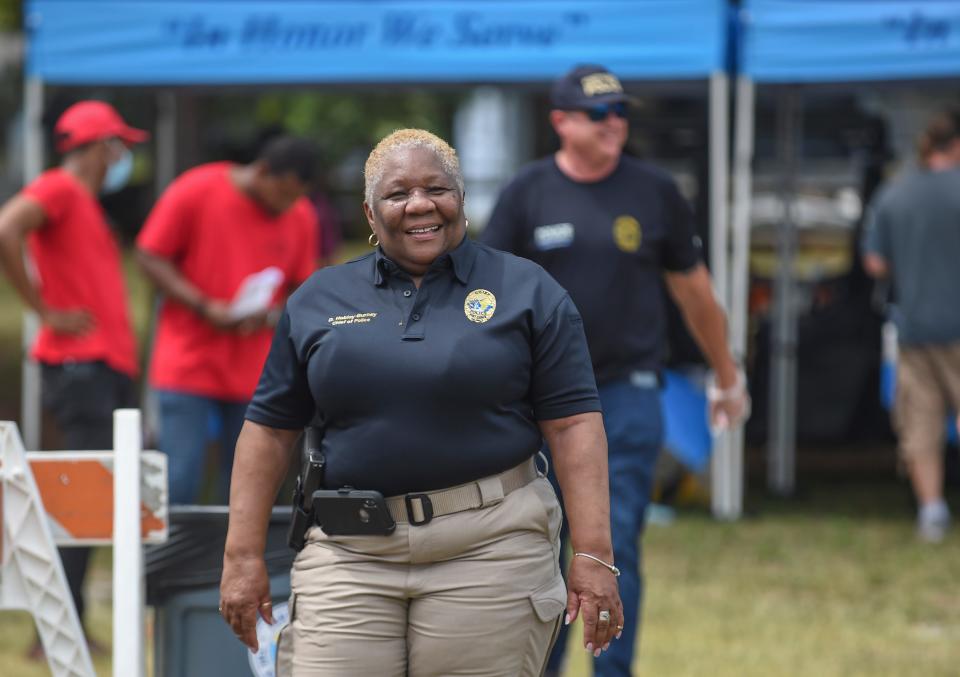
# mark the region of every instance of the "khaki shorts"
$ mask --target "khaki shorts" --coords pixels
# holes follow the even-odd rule
[[[459,675],[509,677],[541,675],[565,609],[567,593],[558,565],[558,538],[562,517],[559,503],[549,482],[541,477],[512,492],[495,505],[439,517],[422,527],[399,523],[391,536],[328,536],[315,527],[310,530],[306,547],[296,556],[291,575],[291,622],[280,638],[278,676],[285,669],[295,677],[455,677]]]
[[[893,414],[893,424],[898,436],[900,452],[906,461],[942,454],[945,438],[945,423],[947,415],[960,409],[960,342],[941,346],[900,347],[897,371],[896,395]]]

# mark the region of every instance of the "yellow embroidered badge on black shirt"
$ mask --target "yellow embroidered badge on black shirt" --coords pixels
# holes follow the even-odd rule
[[[639,249],[642,237],[642,232],[640,224],[634,217],[627,215],[621,215],[615,219],[613,226],[613,238],[616,245],[620,250],[629,253],[634,253]]]
[[[496,308],[496,297],[490,291],[483,289],[477,289],[470,292],[467,296],[464,303],[464,313],[469,320],[476,323],[484,323],[492,317]]]

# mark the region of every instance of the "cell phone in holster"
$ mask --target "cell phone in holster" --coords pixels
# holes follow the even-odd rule
[[[317,524],[327,535],[390,535],[395,531],[396,524],[389,512],[385,499],[380,492],[369,490],[358,490],[351,487],[344,487],[336,490],[317,490],[312,493],[313,514]]]

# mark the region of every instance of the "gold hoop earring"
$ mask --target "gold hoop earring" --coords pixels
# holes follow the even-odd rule
[[[371,247],[377,247],[380,243],[378,238],[375,232],[372,232],[368,238],[368,242]]]

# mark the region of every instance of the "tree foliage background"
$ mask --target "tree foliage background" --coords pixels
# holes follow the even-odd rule
[[[21,29],[22,23],[22,4],[21,0],[0,0],[0,31],[16,31]]]

